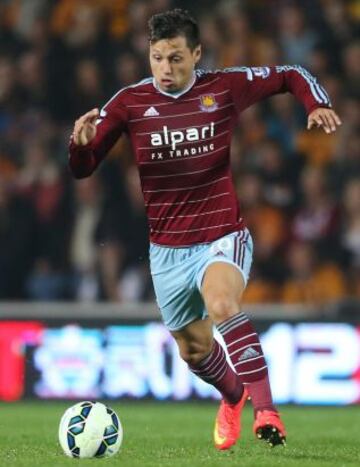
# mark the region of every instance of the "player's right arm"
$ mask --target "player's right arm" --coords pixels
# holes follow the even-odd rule
[[[127,116],[127,112],[126,107],[115,97],[100,111],[96,108],[86,113],[76,120],[70,140],[69,151],[69,164],[72,174],[77,178],[83,178],[91,175],[121,135],[126,130]]]

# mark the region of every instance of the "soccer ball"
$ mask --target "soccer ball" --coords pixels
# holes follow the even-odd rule
[[[59,442],[65,454],[70,457],[81,458],[110,457],[117,453],[121,445],[123,436],[123,429],[117,414],[110,408],[99,402],[84,401],[76,404],[67,409],[61,419],[59,429]]]

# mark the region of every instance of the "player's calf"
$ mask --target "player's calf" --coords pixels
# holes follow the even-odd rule
[[[236,371],[241,381],[246,387],[252,402],[255,412],[259,410],[275,410],[273,405],[271,392],[269,383],[267,367],[258,334],[245,314],[241,312],[217,325],[218,330],[222,336],[226,345],[229,356]]]
[[[233,404],[238,403],[243,391],[243,386],[237,374],[232,369],[226,359],[226,356],[224,350],[220,344],[214,339],[212,349],[209,355],[204,359],[196,364],[194,363],[188,363],[189,369],[196,375],[206,382],[213,385],[221,393],[223,397],[228,403]]]

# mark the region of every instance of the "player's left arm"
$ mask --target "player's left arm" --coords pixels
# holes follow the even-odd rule
[[[267,97],[280,93],[289,92],[295,96],[304,106],[307,112],[308,117],[307,128],[319,127],[323,128],[326,133],[330,133],[336,130],[337,126],[341,124],[340,118],[331,107],[330,99],[326,91],[317,81],[315,77],[302,67],[297,66],[285,66],[248,68],[244,67],[230,70],[229,77],[233,96],[238,109],[241,111],[253,104]]]

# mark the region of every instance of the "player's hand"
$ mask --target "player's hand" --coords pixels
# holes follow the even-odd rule
[[[342,123],[339,117],[334,110],[327,108],[318,108],[312,111],[308,117],[308,121],[307,128],[309,130],[314,127],[318,128],[322,127],[327,134],[329,134],[336,131],[337,126],[341,125]]]
[[[80,117],[75,123],[73,133],[73,140],[76,145],[85,145],[91,142],[95,138],[96,134],[96,126],[95,122],[99,117],[99,109],[95,108]]]

